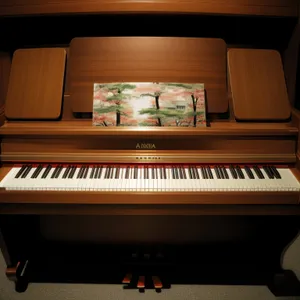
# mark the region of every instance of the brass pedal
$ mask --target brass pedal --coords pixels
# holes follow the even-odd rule
[[[159,277],[157,276],[152,276],[152,279],[154,287],[156,290],[161,290],[163,287],[162,283]]]
[[[130,284],[130,283],[132,279],[132,274],[131,273],[127,273],[122,281],[123,284]]]
[[[138,288],[140,292],[144,292],[145,288],[145,276],[139,276],[137,284],[137,288]]]

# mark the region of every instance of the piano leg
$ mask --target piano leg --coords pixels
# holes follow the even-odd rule
[[[285,246],[281,254],[280,264],[280,268],[279,272],[275,273],[273,279],[268,286],[268,287],[273,294],[277,297],[290,296],[300,296],[300,282],[295,273],[291,270],[284,270],[282,266],[283,264],[283,260],[284,256],[289,248],[295,241],[299,236],[300,238],[300,231],[298,231],[298,232],[288,245]]]

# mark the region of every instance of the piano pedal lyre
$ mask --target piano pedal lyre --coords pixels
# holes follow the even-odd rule
[[[23,260],[25,261],[19,261],[16,265],[15,267],[8,267],[6,270],[6,275],[8,279],[15,282],[15,291],[21,293],[26,291],[28,286],[28,267],[29,261],[27,260]]]
[[[144,275],[133,277],[131,273],[127,273],[122,281],[123,284],[125,284],[123,288],[126,289],[138,289],[140,293],[144,293],[146,288],[147,289],[155,289],[156,293],[160,293],[163,288],[170,288],[170,286],[168,285],[163,286],[161,279],[157,276],[152,276],[148,278],[148,276],[144,276]]]

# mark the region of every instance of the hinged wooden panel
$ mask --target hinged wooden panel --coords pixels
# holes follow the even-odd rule
[[[280,55],[277,51],[272,50],[250,49],[230,49],[228,52],[228,66],[230,79],[234,113],[236,119],[241,120],[258,120],[262,121],[273,120],[286,120],[290,117],[291,111],[290,104],[288,98],[283,68]]]
[[[65,66],[66,52],[64,48],[38,48],[36,49],[20,49],[15,52],[13,58],[6,102],[6,106],[5,113],[8,119],[56,119],[60,116],[62,103]]]
[[[6,1],[2,0],[0,3],[0,16],[9,15],[23,15],[46,14],[75,13],[116,13],[121,12],[144,13],[160,13],[164,12],[179,13],[204,13],[215,14],[260,15],[289,16],[297,16],[297,0],[209,0],[211,1],[203,0],[180,1],[166,0],[155,1],[123,0],[117,0],[113,1],[109,0],[75,0],[71,1],[67,0],[52,1],[42,0],[22,0]]]
[[[143,37],[114,37],[112,38],[76,38],[72,40],[70,47],[69,73],[70,77],[70,90],[73,112],[91,112],[93,100],[93,83],[98,82],[102,83],[111,82],[171,82],[194,83],[204,83],[207,97],[208,112],[219,113],[227,111],[228,106],[226,78],[226,43],[221,39],[189,38]]]

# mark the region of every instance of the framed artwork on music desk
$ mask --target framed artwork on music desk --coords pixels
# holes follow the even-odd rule
[[[98,126],[146,126],[201,127],[206,126],[206,117],[204,84],[200,83],[162,83],[140,82],[118,82],[116,83],[94,83],[93,114],[93,125]]]

